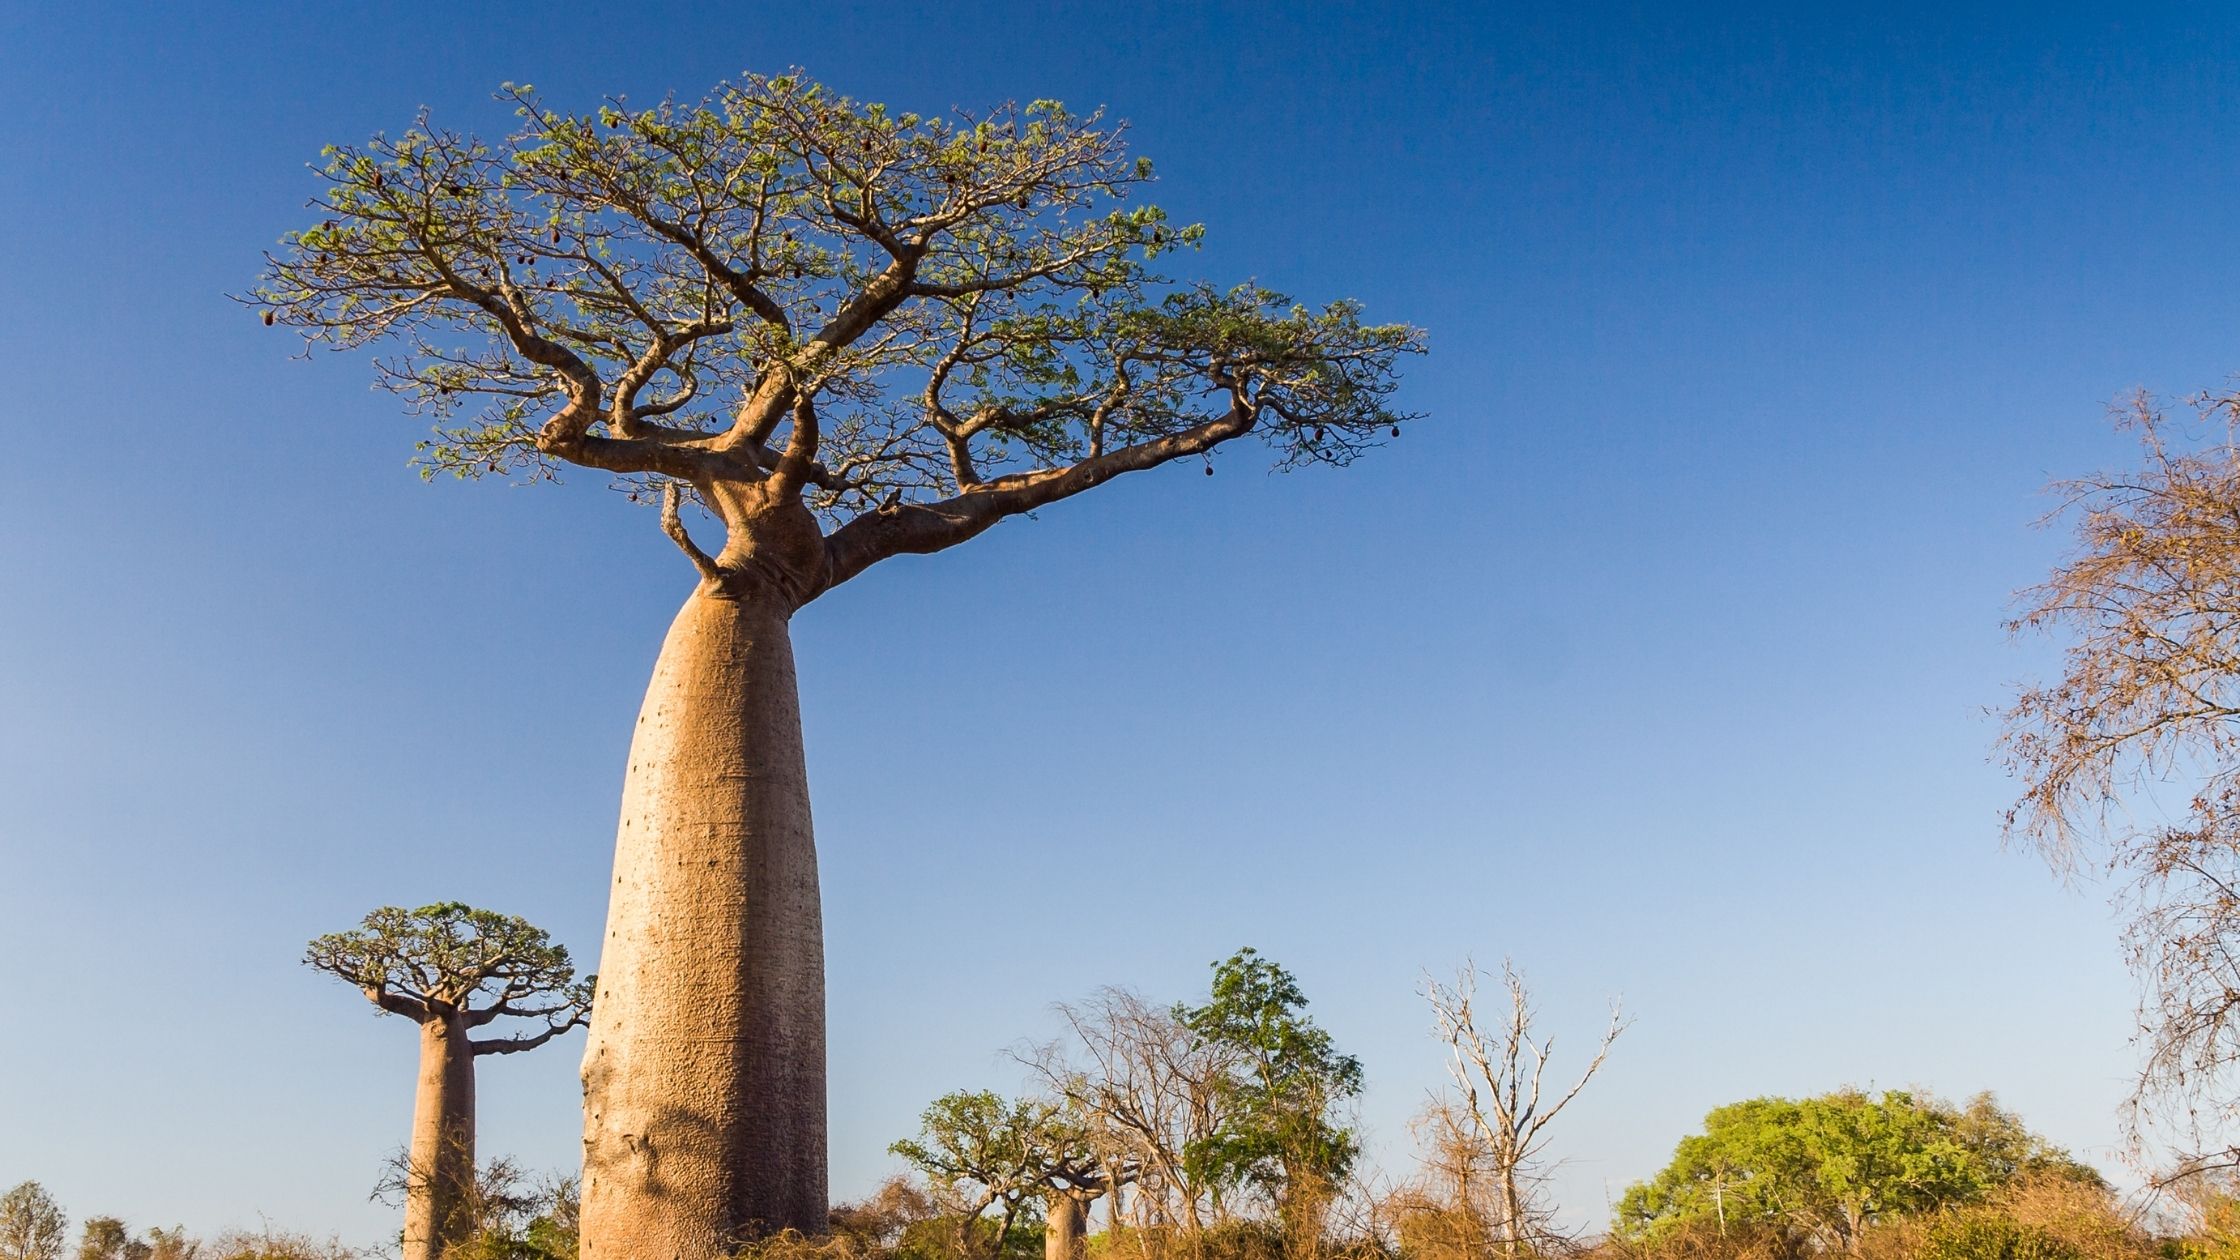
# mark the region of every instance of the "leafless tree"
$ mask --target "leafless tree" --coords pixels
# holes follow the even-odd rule
[[[1422,990],[1433,1011],[1437,1035],[1447,1047],[1451,1092],[1435,1095],[1417,1127],[1456,1224],[1475,1230],[1482,1220],[1487,1246],[1510,1259],[1569,1244],[1539,1193],[1552,1124],[1602,1067],[1626,1024],[1619,1006],[1613,1002],[1610,1021],[1587,1064],[1568,1086],[1555,1093],[1546,1079],[1555,1038],[1535,1033],[1535,1013],[1525,981],[1506,958],[1501,969],[1506,1002],[1483,1027],[1477,1000],[1481,976],[1474,963],[1465,963],[1450,986],[1428,978]]]
[[[1107,987],[1081,1003],[1058,1007],[1070,1037],[1033,1048],[1021,1057],[1049,1092],[1071,1104],[1113,1164],[1127,1166],[1130,1175],[1108,1181],[1134,1183],[1126,1198],[1139,1228],[1156,1231],[1180,1227],[1195,1235],[1226,1211],[1195,1155],[1221,1133],[1229,1105],[1225,1083],[1235,1066],[1224,1049],[1193,1034],[1169,1008],[1157,1007],[1129,990]],[[1120,1219],[1122,1199],[1114,1196],[1114,1217]]]
[[[2057,483],[2062,505],[2047,520],[2073,523],[2075,544],[2046,581],[2022,593],[2010,630],[2051,633],[2062,638],[2062,668],[2056,680],[2022,687],[2004,714],[2003,751],[2024,792],[2007,817],[2009,836],[2034,846],[2064,872],[2097,857],[2118,876],[2130,917],[2125,945],[2141,984],[2139,1040],[2145,1055],[2129,1114],[2142,1150],[2154,1134],[2184,1146],[2187,1166],[2204,1168],[2240,1162],[2229,1134],[2240,1113],[2233,1086],[2240,1059],[2240,677],[2240,450],[2233,441],[2240,395],[2205,396],[2194,402],[2209,437],[2193,442],[2149,396],[2138,395],[2115,413],[2141,443],[2141,466]]]

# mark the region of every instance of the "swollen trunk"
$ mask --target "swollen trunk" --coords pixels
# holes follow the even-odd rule
[[[1081,1260],[1085,1253],[1085,1206],[1081,1200],[1070,1194],[1060,1193],[1050,1196],[1047,1205],[1045,1244],[1045,1260]]]
[[[663,646],[631,746],[619,830],[614,885],[585,1062],[585,1164],[582,1197],[582,1253],[586,1260],[704,1260],[730,1252],[741,1240],[787,1227],[820,1234],[827,1225],[824,998],[821,910],[786,610],[761,602],[696,593],[679,613]]]
[[[464,1240],[473,1229],[472,1195],[475,1155],[474,1051],[457,1016],[432,1015],[421,1024],[421,1051],[412,1136],[407,1155],[403,1260],[438,1260],[446,1248]]]

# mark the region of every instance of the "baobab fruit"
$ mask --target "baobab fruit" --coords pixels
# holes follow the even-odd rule
[[[262,321],[265,326],[273,326],[276,322],[276,317],[275,312],[269,310],[262,311]]]

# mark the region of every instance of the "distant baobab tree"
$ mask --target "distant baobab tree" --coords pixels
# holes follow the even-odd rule
[[[937,552],[1125,474],[1210,456],[1222,444],[1257,434],[1280,466],[1350,463],[1409,418],[1390,407],[1398,357],[1423,348],[1416,329],[1364,323],[1351,301],[1310,308],[1258,286],[1175,285],[1151,268],[1201,235],[1127,199],[1152,177],[1115,126],[1048,101],[931,118],[888,110],[790,75],[726,82],[699,102],[562,113],[522,86],[503,90],[522,121],[514,135],[488,142],[418,121],[402,134],[326,150],[313,225],[286,238],[250,300],[318,345],[385,348],[377,378],[436,421],[422,454],[427,473],[543,477],[572,464],[633,482],[700,577],[663,643],[629,754],[599,998],[586,1053],[584,1255],[710,1258],[762,1231],[826,1228],[824,968],[817,870],[788,623],[797,609],[889,557]],[[712,550],[695,542],[679,509],[688,500],[716,518],[724,537]]]
[[[436,1260],[471,1232],[475,1168],[475,1059],[533,1049],[588,1020],[592,978],[578,980],[566,949],[522,919],[452,902],[408,910],[388,906],[369,913],[358,928],[313,939],[306,950],[306,964],[354,985],[383,1013],[404,1016],[420,1025],[420,1062],[412,1133],[403,1170],[406,1201],[403,1260]],[[473,1032],[501,1020],[524,1021],[531,1029],[508,1036],[475,1037]]]
[[[1046,1210],[1045,1260],[1080,1260],[1087,1206],[1115,1185],[1115,1161],[1096,1142],[1094,1132],[1059,1101],[1040,1098],[1008,1100],[988,1091],[951,1093],[935,1101],[922,1115],[920,1136],[892,1143],[889,1150],[924,1175],[953,1219],[960,1256],[1001,1255],[1017,1221],[1032,1203],[1040,1202]],[[992,1223],[983,1216],[992,1208],[999,1214]]]

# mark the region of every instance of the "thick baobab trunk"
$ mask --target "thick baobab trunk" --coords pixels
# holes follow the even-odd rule
[[[742,1240],[788,1227],[819,1234],[828,1226],[823,948],[817,871],[788,626],[790,604],[712,591],[712,582],[690,597],[666,636],[630,747],[608,924],[585,1060],[585,1163],[582,1193],[582,1254],[589,1260],[705,1260],[729,1253]]]
[[[474,1052],[466,1031],[458,1015],[431,1014],[421,1023],[421,1049],[412,1135],[407,1154],[403,1260],[437,1260],[448,1247],[463,1241],[472,1232],[475,1145]]]
[[[1085,1255],[1085,1235],[1086,1207],[1082,1200],[1074,1195],[1061,1192],[1048,1197],[1045,1238],[1045,1260],[1082,1260]]]

